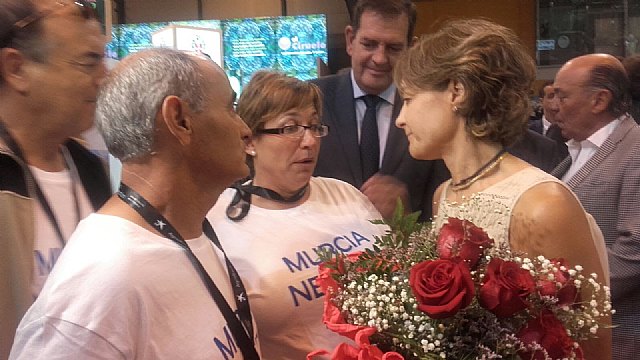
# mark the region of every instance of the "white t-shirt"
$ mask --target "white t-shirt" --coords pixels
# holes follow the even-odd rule
[[[86,193],[79,180],[72,181],[71,172],[67,170],[56,172],[47,172],[30,165],[30,169],[42,190],[55,216],[65,240],[69,239],[79,221],[94,211]],[[34,301],[40,292],[46,280],[62,251],[63,246],[50,220],[40,202],[36,200],[34,208],[35,229],[34,246],[34,261],[33,278],[31,287]],[[77,195],[79,214],[76,213],[75,199]]]
[[[347,253],[371,247],[374,241],[374,235],[381,235],[386,230],[385,226],[372,224],[369,220],[382,218],[378,212],[365,196],[352,186],[339,180],[324,178],[312,178],[310,184],[310,195],[307,201],[294,208],[283,210],[269,210],[252,205],[247,216],[238,222],[228,219],[225,212],[228,205],[235,194],[235,190],[227,189],[207,216],[212,223],[223,247],[240,274],[247,289],[253,314],[258,327],[263,360],[305,359],[307,353],[317,349],[333,349],[337,344],[349,340],[326,329],[322,321],[324,295],[315,283],[319,261],[316,251],[321,248]]]
[[[81,222],[63,252],[37,300],[24,317],[18,328],[10,359],[159,359],[239,359],[243,358],[220,311],[182,248],[170,240],[152,233],[122,218],[99,214],[93,214]],[[234,311],[236,307],[227,271],[219,251],[204,235],[197,239],[187,241]]]

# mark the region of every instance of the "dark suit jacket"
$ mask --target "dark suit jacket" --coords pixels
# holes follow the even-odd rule
[[[563,160],[566,155],[560,148],[556,142],[532,130],[528,129],[522,138],[510,147],[507,147],[508,152],[517,157],[549,173]]]
[[[323,138],[318,161],[314,175],[335,178],[345,181],[358,188],[363,184],[361,163],[359,155],[359,147],[355,107],[350,72],[338,75],[333,75],[312,80],[321,90],[324,96],[322,120],[330,127],[329,135]],[[398,128],[393,124],[403,104],[397,94],[396,99],[381,167],[379,173],[393,176],[407,185],[413,211],[423,210],[422,219],[430,219],[432,210],[433,193],[439,184],[449,177],[448,171],[441,160],[433,161],[422,161],[413,159],[410,155],[408,149],[408,140],[403,130]]]
[[[562,143],[566,143],[567,139],[563,136],[560,128],[556,124],[552,124],[547,131],[547,132],[545,136],[557,142]]]
[[[544,128],[542,118],[534,117],[530,117],[528,125],[529,129],[539,134],[542,134]]]
[[[579,198],[586,211],[593,215],[603,234],[607,248],[610,273],[612,303],[616,312],[613,316],[613,324],[618,326],[613,329],[613,360],[631,359],[640,354],[640,209],[638,203],[640,196],[640,128],[630,116],[623,120],[597,151],[567,183]],[[572,160],[568,156],[551,174],[560,178],[568,171]]]

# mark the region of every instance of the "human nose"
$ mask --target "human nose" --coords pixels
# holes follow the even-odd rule
[[[107,67],[104,61],[101,61],[97,66],[96,73],[94,78],[96,86],[100,86],[103,82],[108,72]]]
[[[309,147],[314,145],[319,141],[317,137],[313,136],[313,134],[311,128],[303,128],[304,130],[301,139],[301,147]]]
[[[550,105],[549,107],[552,112],[557,113],[559,110],[559,101],[557,96],[556,96],[550,101]]]
[[[249,128],[239,115],[235,114],[235,119],[239,130],[240,136],[247,145],[249,143],[248,142],[251,138],[252,134],[251,130]]]
[[[406,123],[404,116],[405,110],[404,105],[401,109],[399,114],[395,122],[396,127],[403,129],[405,127]]]
[[[386,50],[385,46],[381,45],[375,48],[372,56],[372,60],[377,64],[385,64],[389,61],[388,54]]]

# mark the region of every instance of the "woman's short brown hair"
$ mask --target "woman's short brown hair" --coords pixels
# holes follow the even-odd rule
[[[465,90],[465,99],[456,112],[466,119],[466,128],[475,138],[500,143],[506,146],[512,144],[524,133],[531,110],[529,97],[531,85],[535,77],[535,66],[533,60],[515,34],[509,29],[486,20],[476,19],[454,20],[447,23],[438,31],[432,34],[425,35],[399,59],[394,71],[394,78],[401,92],[409,95],[426,90],[444,91],[452,82],[462,83]]]
[[[314,84],[297,79],[276,71],[257,71],[242,92],[237,105],[237,112],[254,134],[257,129],[262,129],[266,122],[292,109],[302,109],[312,105],[321,118],[322,102],[321,93],[318,87]]]

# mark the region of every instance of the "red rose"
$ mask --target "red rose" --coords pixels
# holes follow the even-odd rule
[[[557,267],[557,271],[552,272],[554,279],[550,280],[546,277],[537,281],[538,291],[541,296],[550,296],[558,298],[558,305],[570,305],[575,303],[578,299],[578,291],[571,278],[568,271],[559,269],[561,266],[565,266],[565,260],[561,258],[559,259],[552,259],[551,262]]]
[[[437,241],[437,249],[440,257],[446,259],[460,259],[467,263],[470,268],[474,267],[487,248],[493,245],[493,241],[485,231],[468,221],[455,218],[448,218],[448,222],[441,227]]]
[[[517,263],[503,260],[494,257],[487,266],[484,282],[479,291],[479,304],[499,317],[509,317],[527,307],[526,297],[535,289],[535,282],[529,271],[521,268]]]
[[[438,319],[449,317],[453,315],[470,304],[475,294],[474,282],[471,277],[469,269],[461,263],[446,259],[424,261],[414,266],[410,269],[410,285],[414,295],[418,303],[418,309],[428,314],[431,318]]]
[[[569,337],[566,330],[561,321],[556,318],[554,314],[549,311],[544,311],[538,318],[532,319],[516,335],[525,345],[531,348],[526,351],[520,351],[519,354],[522,359],[533,359],[531,360],[545,359],[543,350],[535,350],[531,345],[535,343],[541,346],[547,353],[550,358],[555,359],[571,358],[575,352],[575,359],[584,359],[581,348],[574,348],[574,340]]]

